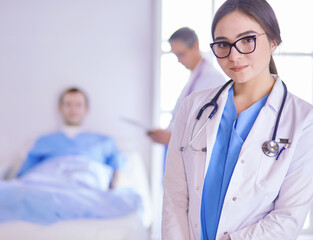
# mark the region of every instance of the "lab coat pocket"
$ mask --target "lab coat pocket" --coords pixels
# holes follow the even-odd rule
[[[185,163],[185,165],[194,165],[192,166],[198,165],[199,162],[204,163],[206,159],[206,152],[204,151],[197,151],[191,148],[189,148],[184,151],[183,151],[182,155]]]
[[[191,136],[193,136],[190,140],[186,141],[186,145],[183,148],[185,149],[182,151],[183,157],[183,158],[189,162],[192,161],[192,162],[197,161],[204,158],[204,160],[207,152],[205,131],[201,131],[198,136],[194,138],[194,135]],[[188,142],[188,146],[187,144]]]
[[[280,154],[277,160],[277,156],[273,157],[269,157],[264,154],[262,154],[261,162],[256,181],[256,184],[259,190],[266,192],[270,192],[278,194],[278,193],[286,175],[290,164],[292,149],[288,148],[283,150]]]
[[[184,151],[183,152],[183,156],[185,167],[189,171],[186,171],[187,177],[193,179],[193,181],[195,180],[194,178],[202,177],[204,174],[205,165],[206,159],[206,152],[202,151],[196,151],[195,149],[189,148]]]

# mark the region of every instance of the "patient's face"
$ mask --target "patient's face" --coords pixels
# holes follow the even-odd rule
[[[68,93],[64,95],[62,103],[60,106],[60,112],[64,120],[66,125],[77,126],[81,124],[83,119],[86,115],[88,111],[88,109],[86,104],[86,100],[83,94],[78,92],[74,92],[76,93]]]

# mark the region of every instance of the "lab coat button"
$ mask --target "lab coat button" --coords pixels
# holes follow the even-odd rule
[[[197,228],[197,226],[199,225],[195,224],[194,227]]]
[[[241,161],[242,164],[245,164],[245,160],[243,158]]]
[[[233,197],[232,200],[235,201],[237,200],[237,197]]]
[[[198,191],[200,189],[199,186],[196,186],[196,190]]]
[[[224,231],[224,235],[227,235],[228,234],[227,230],[225,233]]]

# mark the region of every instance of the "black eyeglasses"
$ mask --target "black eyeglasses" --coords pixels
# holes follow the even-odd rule
[[[215,42],[210,44],[210,46],[214,54],[217,58],[225,58],[229,56],[231,52],[232,47],[234,46],[239,53],[244,54],[249,54],[255,51],[256,47],[256,38],[265,34],[267,33],[260,33],[262,34],[257,34],[249,36],[244,37],[237,40],[233,43],[225,42]]]

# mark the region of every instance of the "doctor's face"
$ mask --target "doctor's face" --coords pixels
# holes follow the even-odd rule
[[[224,42],[233,43],[239,40],[236,45],[239,49],[245,49],[246,44],[253,44],[254,38],[247,38],[240,40],[242,37],[255,36],[255,50],[248,54],[240,53],[235,47],[231,47],[231,51],[230,55],[224,58],[216,58],[219,64],[225,73],[237,83],[244,83],[251,80],[261,80],[270,75],[269,66],[271,55],[276,48],[276,42],[269,40],[264,30],[255,20],[238,11],[234,11],[224,16],[217,24],[214,33],[214,42]],[[220,47],[224,46],[222,43]]]
[[[85,96],[81,93],[79,92],[69,92],[64,95],[61,103],[59,107],[59,110],[61,114],[66,125],[74,126],[78,126],[81,125],[83,119],[86,115],[88,111],[86,100]]]
[[[171,52],[175,54],[179,62],[184,65],[187,69],[192,70],[195,68],[198,62],[199,49],[197,44],[196,43],[191,47],[190,47],[186,45],[182,42],[178,40],[177,40],[170,42],[171,48]]]

